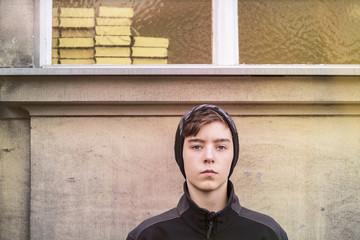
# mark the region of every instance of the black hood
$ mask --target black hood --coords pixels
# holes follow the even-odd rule
[[[182,117],[179,124],[176,132],[174,149],[175,151],[175,158],[184,177],[186,178],[182,153],[183,149],[184,137],[182,132],[183,128],[183,123],[196,112],[200,110],[204,110],[209,109],[213,110],[220,114],[228,124],[229,127],[232,134],[234,154],[230,171],[229,176],[230,177],[236,164],[238,160],[239,152],[239,143],[237,130],[235,125],[229,114],[222,109],[216,106],[204,104],[205,105],[200,105],[193,108]]]

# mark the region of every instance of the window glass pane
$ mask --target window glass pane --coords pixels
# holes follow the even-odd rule
[[[206,0],[191,1],[187,0],[97,0],[87,1],[53,0],[53,48],[52,52],[53,64],[212,64],[212,0]]]
[[[308,0],[304,1],[292,0],[238,0],[239,38],[239,62],[247,64],[360,64],[360,1],[356,0]]]

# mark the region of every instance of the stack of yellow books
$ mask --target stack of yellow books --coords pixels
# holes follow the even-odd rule
[[[97,64],[131,64],[131,25],[133,14],[133,9],[129,8],[107,7],[101,6],[99,9],[99,15],[96,19],[96,25],[95,29],[96,33],[95,40],[95,59]]]
[[[159,38],[149,37],[135,36],[133,45],[132,50],[133,64],[168,64],[168,52],[169,40],[166,38]]]
[[[131,8],[125,8],[100,6],[98,10],[98,15],[95,20],[95,8],[53,8],[53,23],[52,64],[147,64],[168,64],[168,55],[169,39],[156,37],[132,36],[131,29],[132,19],[135,11]]]
[[[59,44],[59,38],[60,34],[59,27],[59,17],[58,8],[53,8],[52,11],[52,64],[58,64],[59,58],[59,54],[58,50]]]
[[[93,8],[61,8],[60,15],[60,22],[59,24],[61,32],[61,36],[59,39],[59,55],[61,64],[94,64],[94,45],[95,11]]]

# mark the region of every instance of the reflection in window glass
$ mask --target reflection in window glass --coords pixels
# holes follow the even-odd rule
[[[334,0],[330,1],[320,0],[299,1],[295,0],[275,0],[271,1],[265,0],[238,0],[239,28],[239,62],[247,64],[360,64],[360,1],[356,0]]]
[[[178,64],[212,64],[212,21],[211,15],[212,9],[211,0],[200,0],[196,1],[182,0],[149,0],[145,1],[139,0],[93,0],[87,1],[53,0],[52,64]]]

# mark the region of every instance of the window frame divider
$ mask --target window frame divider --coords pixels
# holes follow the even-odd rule
[[[41,67],[49,65],[53,64],[52,63],[52,9],[52,0],[37,0],[40,1],[39,8],[40,9],[39,14],[40,14],[39,19],[39,66]]]
[[[238,0],[212,0],[213,38],[213,64],[222,66],[237,65],[239,64],[239,57],[238,34]]]

